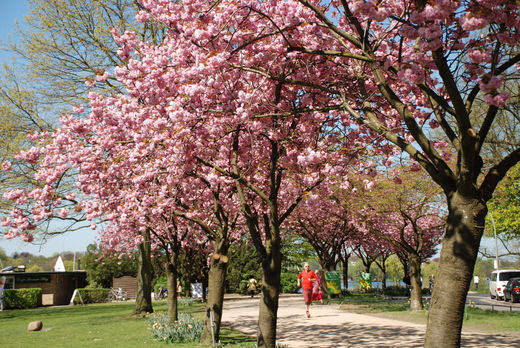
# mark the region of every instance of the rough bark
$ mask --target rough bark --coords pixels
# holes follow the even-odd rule
[[[348,291],[348,258],[344,259],[342,259],[342,263],[343,275],[344,289]],[[329,297],[330,299],[330,294]]]
[[[174,322],[178,320],[178,312],[177,289],[177,274],[176,259],[173,255],[168,259],[167,266],[167,280],[168,296],[167,301],[168,313],[168,317],[170,322]]]
[[[151,254],[150,231],[145,231],[143,234],[144,239],[143,243],[139,245],[138,252],[137,286],[136,300],[134,313],[137,315],[142,315],[146,313],[153,313],[153,306],[151,297],[152,289],[152,281],[153,273],[152,275]]]
[[[210,315],[210,311],[213,312],[213,320],[214,324],[213,331],[214,342],[218,342],[220,330],[223,307],[225,288],[226,275],[228,266],[227,250],[220,249],[219,252],[215,252],[211,258],[210,265],[208,285],[209,289],[208,294],[207,309],[207,315],[203,332],[201,338],[201,343],[213,343],[212,331]]]
[[[412,311],[421,310],[423,307],[422,295],[421,272],[421,261],[419,255],[410,254],[408,256],[408,260],[410,283],[410,310]]]
[[[469,288],[484,226],[487,209],[484,203],[477,198],[477,193],[473,196],[463,196],[455,193],[448,201],[449,212],[446,231],[441,252],[439,267],[432,298],[432,305],[429,312],[427,328],[425,339],[425,348],[444,347],[460,347],[463,316],[467,293]]]
[[[262,294],[259,306],[259,313],[257,339],[257,343],[258,347],[274,348],[276,345],[276,336],[277,314],[280,284],[281,264],[281,259],[280,244],[279,240],[266,242],[267,253],[265,258],[262,262]]]

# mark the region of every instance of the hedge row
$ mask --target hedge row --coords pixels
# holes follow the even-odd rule
[[[23,288],[21,289],[5,289],[4,308],[9,309],[19,309],[34,308],[38,307],[42,305],[42,288]]]
[[[99,303],[106,302],[107,300],[110,289],[104,288],[79,288],[78,291],[84,304],[91,303]],[[74,299],[74,304],[78,304],[81,303],[80,299],[78,295]]]

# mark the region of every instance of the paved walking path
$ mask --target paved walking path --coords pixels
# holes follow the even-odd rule
[[[300,296],[280,297],[277,326],[277,343],[291,348],[322,347],[348,348],[361,347],[367,348],[372,347],[423,347],[425,325],[352,313],[340,310],[338,305],[322,305],[314,303],[311,307],[311,319],[306,319],[303,300]],[[252,336],[256,336],[258,315],[258,306],[259,296],[253,299],[225,300],[222,324]],[[462,347],[509,347],[520,347],[520,333],[515,333],[504,335],[468,332],[463,332],[462,339]]]

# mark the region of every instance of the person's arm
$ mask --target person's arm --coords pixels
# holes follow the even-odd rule
[[[300,273],[297,279],[297,287],[300,287],[300,280],[302,276],[302,274]]]

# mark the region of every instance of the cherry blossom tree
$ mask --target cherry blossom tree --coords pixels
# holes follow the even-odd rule
[[[427,347],[460,345],[460,334],[464,304],[484,226],[486,205],[499,181],[520,158],[520,150],[516,148],[507,153],[495,164],[487,166],[480,155],[482,146],[509,98],[508,83],[518,72],[516,66],[520,58],[515,52],[518,41],[518,4],[508,1],[443,1],[435,2],[390,0],[377,3],[369,1],[327,1],[307,0],[278,2],[224,1],[209,3],[194,0],[175,3],[160,1],[142,1],[143,6],[179,32],[190,33],[187,39],[199,46],[206,46],[212,57],[207,63],[254,73],[275,83],[280,94],[296,86],[300,90],[301,100],[313,100],[312,108],[337,116],[346,127],[352,125],[353,140],[379,146],[390,155],[387,144],[392,144],[416,162],[415,169],[423,168],[444,191],[448,207],[447,230],[443,240],[438,283],[433,298],[425,341]],[[225,42],[228,48],[225,54],[216,53],[212,44]],[[309,106],[303,103],[293,113],[308,110]],[[454,154],[456,159],[453,165],[447,161]],[[474,117],[474,113],[479,113],[485,117]]]
[[[316,252],[320,265],[323,270],[330,271],[335,270],[337,265],[340,261],[340,254],[344,245],[350,239],[354,229],[349,220],[348,215],[343,206],[336,201],[333,197],[320,197],[320,190],[317,190],[316,194],[319,200],[319,204],[315,204],[314,202],[304,201],[300,204],[291,218],[290,229],[296,232],[307,240]]]
[[[520,149],[513,149],[491,166],[485,166],[480,151],[501,110],[507,111],[509,81],[517,74],[518,4],[507,1],[441,1],[434,3],[391,0],[378,3],[361,1],[241,1],[224,0],[216,3],[199,0],[176,2],[161,0],[141,0],[143,10],[136,17],[143,22],[152,17],[168,27],[167,38],[159,45],[139,42],[134,33],[113,32],[120,46],[119,54],[128,61],[127,67],[116,67],[115,74],[127,88],[129,97],[101,98],[92,93],[89,123],[74,131],[88,133],[99,122],[115,134],[123,124],[133,130],[119,140],[98,140],[101,146],[67,149],[76,155],[88,157],[90,151],[118,153],[123,145],[134,144],[108,176],[122,177],[139,169],[132,183],[136,188],[163,172],[180,178],[176,170],[165,163],[175,156],[181,156],[184,172],[197,162],[216,171],[212,181],[232,179],[249,232],[262,259],[264,276],[258,339],[259,346],[274,346],[280,265],[280,228],[301,200],[317,186],[328,176],[337,175],[335,165],[341,159],[327,157],[342,155],[348,164],[355,148],[369,146],[387,158],[379,165],[387,165],[398,154],[416,161],[410,168],[418,170],[424,169],[441,188],[447,200],[448,215],[441,256],[439,276],[432,303],[425,342],[427,347],[460,345],[460,331],[465,300],[483,230],[486,205],[499,181],[520,158]],[[11,223],[30,231],[30,222],[20,211],[15,211]],[[90,195],[98,176],[79,177],[79,185]],[[89,216],[98,217],[101,205],[94,200],[83,205]],[[168,152],[168,156],[151,158],[154,149]],[[340,140],[332,131],[339,128],[347,135]],[[161,208],[173,199],[167,196],[156,204]],[[54,183],[60,169],[47,173]],[[57,159],[55,167],[65,166],[65,159]],[[88,160],[81,163],[79,170],[89,169]],[[39,157],[37,149],[26,158]],[[57,142],[66,142],[68,134],[64,134]],[[366,188],[373,186],[373,181],[367,178]],[[12,191],[14,200],[24,196]],[[122,110],[111,118],[114,109]]]
[[[411,278],[411,290],[410,310],[417,310],[422,308],[421,264],[435,254],[445,228],[444,206],[439,202],[439,190],[430,183],[426,175],[405,170],[399,170],[399,184],[395,184],[395,178],[384,178],[382,174],[371,190],[357,191],[357,199],[353,201],[350,193],[343,196],[342,201],[357,217],[352,220],[357,221],[361,229],[367,229],[369,234],[373,234],[377,239],[373,242],[367,242],[374,245],[384,244],[378,248],[379,252],[371,252],[367,255],[374,255],[368,260],[375,262],[381,256],[389,257],[388,250],[393,254],[397,254],[409,271],[404,273]],[[395,175],[397,167],[391,170]],[[366,241],[362,241],[361,245],[367,245]]]

